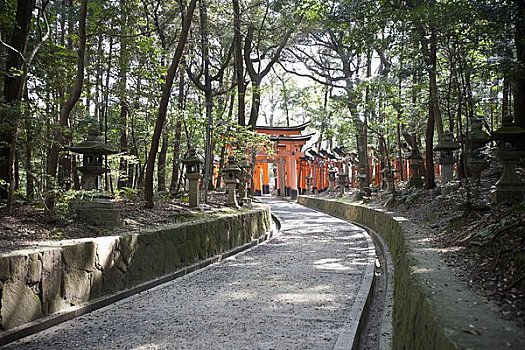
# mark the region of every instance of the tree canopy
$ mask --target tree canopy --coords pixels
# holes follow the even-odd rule
[[[14,194],[41,201],[53,212],[54,198],[66,189],[79,187],[76,158],[63,148],[85,138],[89,129],[95,128],[118,154],[105,160],[113,170],[103,178],[107,191],[128,188],[143,189],[147,206],[152,206],[155,191],[168,191],[175,196],[180,191],[182,159],[191,145],[206,157],[206,189],[216,186],[211,181],[212,161],[224,157],[226,143],[260,145],[251,131],[258,124],[292,125],[310,120],[318,134],[317,145],[331,149],[338,145],[357,150],[361,166],[367,166],[371,144],[382,159],[400,157],[407,148],[421,147],[426,151],[426,188],[433,188],[433,146],[447,131],[460,138],[475,118],[481,118],[488,132],[500,126],[502,115],[513,114],[515,122],[525,128],[525,2],[521,0],[342,0],[338,1],[254,0],[108,1],[40,0],[2,0],[0,10],[0,197],[11,201]]]

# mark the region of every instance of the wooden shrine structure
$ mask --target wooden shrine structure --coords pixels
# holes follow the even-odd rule
[[[294,199],[300,194],[310,193],[314,194],[328,190],[331,190],[329,178],[330,173],[334,174],[347,174],[347,187],[359,187],[357,153],[349,152],[340,147],[333,147],[334,154],[324,150],[316,150],[311,147],[305,149],[305,145],[316,133],[302,135],[309,122],[299,125],[286,127],[282,126],[255,126],[258,133],[268,135],[273,144],[273,152],[262,151],[257,154],[253,172],[253,193],[257,196],[270,193],[270,179],[273,177],[274,181],[273,187],[279,196],[288,196]],[[372,186],[379,188],[386,186],[385,167],[384,161],[375,156],[372,148],[368,163],[368,178]],[[408,159],[403,159],[400,163],[399,159],[392,159],[391,167],[395,181],[407,181],[413,172]],[[435,174],[440,175],[440,167],[436,164]],[[273,173],[270,177],[270,164],[273,164]]]
[[[300,125],[287,127],[258,126],[254,129],[259,133],[268,135],[274,143],[273,150],[273,155],[263,152],[257,154],[253,177],[254,191],[255,195],[270,194],[270,183],[269,164],[274,163],[275,188],[279,196],[289,196],[293,199],[297,198],[298,193],[302,190],[306,188],[305,179],[310,172],[309,163],[305,161],[305,155],[302,148],[315,134],[302,135],[309,122]]]

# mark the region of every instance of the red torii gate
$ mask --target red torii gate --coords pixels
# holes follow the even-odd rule
[[[255,129],[258,133],[269,135],[271,140],[275,142],[274,150],[275,154],[270,157],[266,152],[262,152],[257,155],[254,170],[254,194],[259,195],[269,193],[269,163],[275,164],[277,169],[276,176],[276,188],[280,196],[291,196],[294,200],[298,194],[298,174],[301,173],[301,178],[306,176],[301,168],[300,159],[305,156],[301,149],[305,144],[315,133],[307,135],[301,135],[309,123],[309,122],[300,125],[288,127],[257,126]],[[301,184],[305,181],[301,179]]]

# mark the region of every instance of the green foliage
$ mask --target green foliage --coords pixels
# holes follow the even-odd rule
[[[436,33],[438,57],[437,65],[438,103],[446,127],[458,134],[457,121],[466,123],[468,115],[483,115],[495,125],[502,110],[503,76],[512,79],[519,71],[515,58],[513,22],[517,13],[510,1],[467,0],[365,1],[273,0],[262,2],[242,1],[241,35],[244,39],[249,26],[255,28],[250,57],[256,71],[260,73],[290,28],[295,32],[281,56],[284,68],[276,67],[263,81],[259,91],[270,110],[262,110],[261,114],[273,118],[273,125],[297,124],[309,120],[311,128],[319,133],[320,138],[353,148],[366,116],[369,127],[378,132],[391,145],[396,143],[396,127],[423,135],[428,115],[429,95],[428,73],[431,69],[425,47],[432,33]],[[112,178],[117,180],[120,158],[133,168],[137,179],[147,158],[164,77],[175,46],[180,24],[180,2],[164,1],[157,7],[154,2],[93,0],[88,2],[88,37],[84,86],[80,100],[70,116],[68,128],[60,131],[66,143],[75,143],[84,139],[88,128],[94,125],[107,132],[109,146],[119,150],[122,126],[121,107],[127,108],[126,133],[128,148],[126,153],[109,157]],[[46,13],[52,36],[41,47],[28,71],[28,103],[18,109],[0,104],[1,116],[20,116],[18,151],[23,174],[26,167],[33,166],[32,172],[45,184],[45,173],[48,152],[60,112],[76,74],[76,53],[78,1],[62,6],[48,6]],[[218,0],[206,1],[211,40],[208,44],[211,74],[215,75],[225,66],[223,74],[214,77],[213,134],[214,153],[218,155],[224,144],[232,145],[238,152],[271,147],[268,139],[235,124],[236,104],[230,119],[228,110],[235,72],[232,57],[233,28],[231,3]],[[177,119],[182,121],[181,153],[191,144],[202,153],[207,122],[202,93],[185,77],[183,112],[177,109],[178,86],[174,86],[168,113],[170,121],[164,126],[169,137],[168,166],[171,160],[174,142],[174,126]],[[185,66],[202,82],[203,61],[201,52],[200,20],[196,14],[185,54]],[[0,29],[3,41],[8,41],[13,24],[16,1],[6,0],[1,3]],[[45,30],[42,19],[34,19],[27,48],[35,48],[42,36],[37,23]],[[318,83],[303,84],[305,78],[292,79],[282,69],[291,67],[302,75],[311,75]],[[117,196],[136,198],[137,190],[123,189]],[[247,82],[246,111],[250,110],[251,85]],[[121,86],[120,80],[123,70],[127,76],[127,85]],[[32,147],[32,159],[23,159],[26,150]],[[368,56],[372,58],[370,77],[366,70]],[[369,142],[378,144],[377,135],[371,135]],[[61,190],[55,189],[57,197],[62,197]]]
[[[116,193],[116,198],[121,199],[127,200],[134,201],[140,200],[141,196],[141,193],[136,189],[131,188],[127,187],[125,187],[121,189]]]
[[[97,190],[70,190],[66,191],[56,190],[56,208],[59,213],[66,214],[70,203],[75,200],[92,200],[98,197],[107,197],[107,194]]]
[[[303,17],[308,21],[311,22],[320,21],[328,10],[327,3],[323,1],[313,0],[309,0],[305,1],[300,1],[300,5],[297,9],[297,14]]]
[[[257,152],[263,150],[271,150],[271,143],[268,136],[257,133],[246,126],[241,126],[232,121],[228,121],[218,126],[215,133],[216,137],[215,141],[216,148],[216,152],[219,152],[222,147],[227,146],[231,147],[235,153],[240,156],[245,155],[249,151],[253,151]]]
[[[2,13],[0,17],[0,32],[7,37],[2,38],[5,42],[11,35],[11,31],[15,22],[16,6],[16,0],[2,0],[0,3],[0,9]]]

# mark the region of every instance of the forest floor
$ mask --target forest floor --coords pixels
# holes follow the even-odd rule
[[[28,202],[20,201],[16,202],[11,211],[7,212],[5,206],[0,206],[0,254],[14,250],[34,247],[45,244],[49,241],[116,235],[148,228],[149,229],[182,222],[186,222],[231,211],[232,210],[221,205],[225,202],[225,193],[213,192],[208,204],[202,204],[199,210],[190,210],[187,200],[162,198],[157,198],[154,209],[144,209],[144,203],[136,198],[118,198],[114,202],[116,207],[120,212],[123,225],[114,227],[110,227],[95,225],[90,225],[80,220],[67,215],[64,203],[60,205],[56,215],[50,215],[42,208]]]
[[[391,195],[374,195],[368,205],[384,207],[410,219],[425,229],[432,238],[435,246],[440,248],[447,264],[452,268],[456,275],[476,292],[498,305],[502,316],[520,325],[525,326],[525,203],[489,205],[490,188],[501,174],[502,168],[493,166],[482,174],[480,200],[474,205],[467,205],[467,192],[464,186],[448,195],[441,195],[438,190],[399,190],[393,201]],[[124,225],[114,228],[87,225],[64,215],[49,216],[43,209],[26,202],[17,202],[10,214],[0,205],[0,253],[41,245],[47,241],[112,235],[201,218],[231,210],[220,205],[225,201],[225,194],[213,192],[210,201],[199,210],[190,210],[187,202],[179,199],[157,199],[155,209],[144,209],[143,204],[136,198],[117,200],[116,205],[120,209]]]

